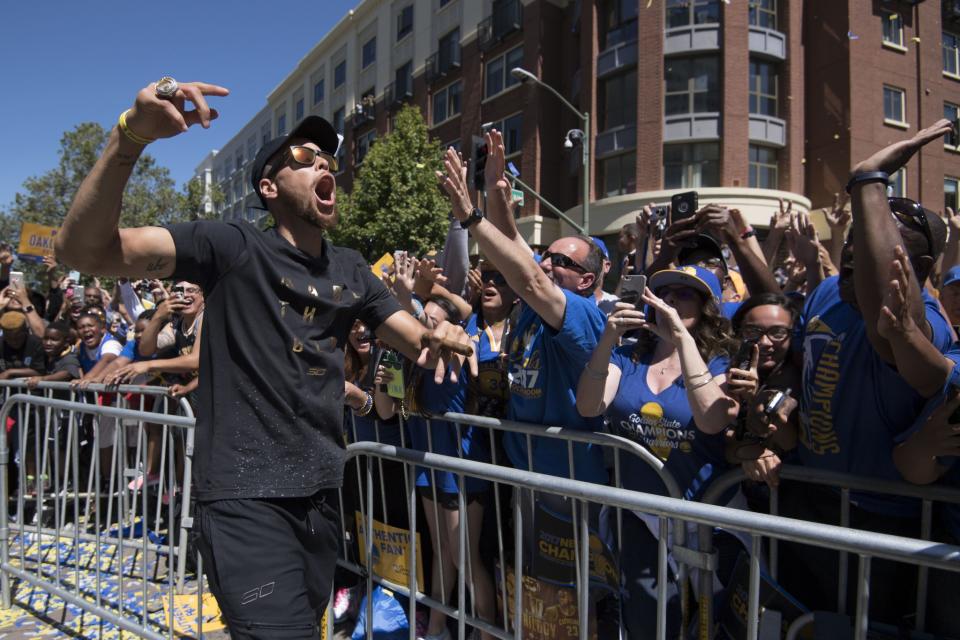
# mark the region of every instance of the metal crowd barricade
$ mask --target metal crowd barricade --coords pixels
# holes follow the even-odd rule
[[[183,399],[174,402],[161,387],[90,385],[81,391],[65,383],[43,383],[29,390],[22,381],[4,382],[6,399],[0,417],[11,431],[0,429],[0,497],[5,505],[0,517],[0,545],[2,549],[0,588],[4,608],[11,606],[11,576],[45,591],[109,623],[147,638],[174,638],[173,623],[150,615],[148,596],[152,592],[168,602],[171,621],[175,612],[174,595],[184,587],[188,539],[194,418],[189,404]],[[156,486],[150,480],[149,432],[160,449]],[[128,596],[132,584],[140,588],[139,609]],[[16,503],[11,527],[11,481],[16,483]],[[118,586],[117,603],[102,597],[105,584],[108,593]],[[82,585],[81,574],[86,578],[93,563],[93,585]],[[166,563],[165,580],[159,577],[162,557]],[[32,462],[33,478],[28,482],[27,467]]]
[[[921,500],[920,541],[930,541],[932,530],[932,504],[936,502],[960,504],[960,488],[935,485],[922,486],[882,479],[856,476],[832,471],[785,464],[779,471],[780,480],[790,480],[829,487],[839,490],[841,520],[838,527],[850,530],[851,491],[856,491]],[[728,490],[747,479],[742,469],[735,468],[714,480],[702,500],[705,504],[716,504]],[[925,629],[928,571],[927,565],[918,565],[918,575],[916,609],[916,630],[922,633]],[[841,548],[838,569],[838,596],[837,611],[843,615],[848,611],[847,595],[849,578],[847,559],[849,550]],[[779,559],[777,538],[771,538],[768,550],[768,564],[772,578],[777,580]],[[705,552],[712,552],[712,528],[706,524],[698,528],[699,547]],[[779,490],[774,486],[770,491],[769,509],[772,516],[779,513]],[[864,571],[869,577],[869,562],[865,568],[862,554],[858,588],[858,594],[864,589]],[[709,585],[712,576],[705,571],[701,576],[701,590]],[[857,602],[857,623],[866,612],[859,596]],[[702,604],[710,618],[712,602],[708,597]],[[865,535],[879,535],[864,531]]]
[[[866,638],[870,594],[868,588],[870,561],[875,558],[960,573],[960,547],[822,524],[621,489],[585,482],[521,471],[506,467],[370,442],[357,442],[348,447],[349,456],[402,462],[406,467],[408,481],[412,487],[413,468],[421,466],[546,493],[567,497],[580,503],[581,539],[577,559],[580,577],[588,575],[589,565],[586,514],[590,502],[651,514],[659,519],[661,534],[658,543],[658,579],[657,638],[666,639],[667,553],[666,537],[669,520],[700,525],[708,528],[719,527],[749,535],[750,547],[747,639],[754,640],[758,637],[761,549],[762,538],[789,541],[856,554],[861,558],[861,579],[858,584],[855,638]],[[435,604],[419,592],[414,564],[416,548],[411,548],[408,557],[408,582],[405,586],[373,575],[372,570],[365,573],[367,592],[371,592],[375,581],[409,598],[410,637],[413,638],[416,603]],[[446,608],[444,612],[457,618],[461,639],[466,622],[500,639],[522,638],[522,604],[515,588],[514,633],[467,616],[461,594],[457,609]],[[521,584],[523,571],[522,544],[516,544],[514,561],[515,585]],[[367,501],[373,500],[373,465],[367,464],[365,487]],[[514,506],[514,533],[518,539],[524,516],[517,502]],[[416,511],[412,510],[407,534],[412,547],[416,540]],[[365,539],[364,552],[369,568],[373,555],[373,538],[369,535]],[[580,610],[579,638],[587,639],[588,630]],[[365,513],[367,532],[372,528],[372,510]],[[412,509],[416,492],[407,488],[408,504]],[[372,619],[372,602],[367,598],[367,621]],[[367,638],[372,638],[372,626],[367,624]],[[459,499],[461,512],[465,507],[462,492]]]

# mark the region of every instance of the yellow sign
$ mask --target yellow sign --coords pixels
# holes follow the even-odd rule
[[[53,227],[41,225],[33,223],[24,222],[21,227],[20,240],[18,254],[25,255],[43,257],[54,255],[53,240],[58,231],[58,227]]]
[[[371,267],[373,274],[379,278],[385,273],[389,273],[390,269],[394,264],[394,260],[393,253],[386,253],[375,263]]]
[[[373,541],[372,550],[373,570],[376,575],[396,583],[404,585],[408,584],[409,533],[407,529],[395,527],[373,520]],[[365,540],[365,519],[360,512],[355,513],[361,562],[366,565]],[[418,532],[415,539],[416,547],[416,568],[418,586],[424,584],[420,536]]]
[[[169,609],[169,598],[163,597],[163,605],[166,619],[178,635],[181,634],[190,637],[200,637],[200,634],[224,629],[225,625],[221,620],[221,614],[219,606],[212,593],[204,593],[202,604],[203,620],[198,619],[199,612],[197,607],[198,599],[196,595],[174,595],[174,601],[173,620],[171,625],[171,613]]]

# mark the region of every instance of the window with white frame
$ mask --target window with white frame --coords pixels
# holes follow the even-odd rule
[[[720,111],[719,59],[715,56],[705,56],[701,57],[671,58],[665,59],[665,115],[710,112]]]
[[[903,89],[886,85],[883,86],[883,94],[884,121],[896,124],[906,124],[905,111],[905,93]]]
[[[338,89],[340,87],[345,83],[346,79],[346,61],[342,60],[336,65],[334,69],[334,89]]]
[[[295,121],[298,122],[303,119],[304,115],[304,100],[301,96],[295,103]]]
[[[749,64],[749,113],[777,117],[778,113],[778,77],[776,65],[771,62],[756,60],[751,60]]]
[[[943,73],[951,76],[960,77],[960,56],[958,56],[958,46],[960,46],[960,37],[950,32],[942,32],[942,43]]]
[[[358,136],[356,144],[356,159],[355,164],[357,165],[361,164],[372,146],[376,138],[376,131],[375,129]]]
[[[235,158],[234,171],[241,171],[244,163],[244,156],[243,149],[241,148],[235,152]]]
[[[955,212],[958,210],[958,185],[958,178],[946,176],[944,178],[944,204],[945,210],[948,208]]]
[[[903,22],[900,14],[892,11],[885,10],[881,11],[882,29],[882,40],[884,44],[891,45],[895,47],[903,48]]]
[[[492,59],[486,63],[485,96],[490,97],[496,95],[520,82],[509,73],[513,68],[522,66],[523,60],[523,46],[521,45],[509,51],[502,55]]]
[[[705,143],[673,144],[664,145],[663,153],[664,173],[664,187],[668,189],[683,188],[693,188],[719,186],[720,148],[718,142]]]
[[[277,135],[282,136],[286,134],[286,113],[280,113],[277,118]]]
[[[960,132],[955,130],[949,133],[944,136],[944,146],[950,150],[960,152]],[[946,102],[944,104],[944,118],[950,120],[956,126],[960,117],[960,106]]]
[[[271,136],[271,124],[269,121],[263,123],[261,127],[261,146],[266,144],[270,140]]]
[[[459,80],[438,91],[434,92],[432,100],[432,121],[433,125],[437,125],[461,113],[462,81]]]
[[[773,30],[777,30],[777,0],[750,0],[748,5],[749,21],[750,26],[754,26]]]
[[[376,61],[376,37],[373,37],[363,44],[361,55],[361,69],[365,69]]]
[[[749,187],[754,188],[779,189],[778,176],[778,157],[777,150],[769,147],[757,145],[749,145]]]
[[[246,148],[247,146],[247,161],[252,162],[255,158],[258,149],[256,143],[256,137],[257,136],[253,135],[248,138]]]
[[[901,167],[898,171],[890,175],[890,180],[887,189],[887,193],[888,197],[906,197],[906,191],[907,187],[906,182],[906,171],[904,167]]]

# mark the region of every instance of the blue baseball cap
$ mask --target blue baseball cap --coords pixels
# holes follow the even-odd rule
[[[723,292],[720,283],[716,276],[709,270],[695,265],[688,265],[672,269],[662,270],[650,277],[648,285],[655,294],[659,288],[670,285],[680,285],[692,288],[719,301]]]
[[[951,268],[943,275],[941,287],[945,287],[956,282],[960,281],[960,265]]]
[[[605,258],[609,260],[610,256],[609,257],[609,252],[605,243],[600,238],[595,236],[591,236],[591,240],[597,245],[603,254]]]

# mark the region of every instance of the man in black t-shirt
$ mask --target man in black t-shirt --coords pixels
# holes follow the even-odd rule
[[[0,380],[9,380],[37,375],[42,372],[44,365],[44,353],[41,339],[28,333],[26,315],[20,311],[12,310],[4,312],[0,319],[0,327],[3,331],[2,348],[2,357],[0,357]]]
[[[334,174],[338,137],[329,122],[311,115],[286,136],[267,142],[257,155],[252,172],[253,187],[277,224],[266,232],[244,222],[193,222],[162,228],[117,229],[122,193],[143,146],[156,138],[174,137],[195,123],[207,127],[218,114],[207,106],[205,95],[226,96],[227,89],[202,83],[177,84],[167,78],[140,91],[133,107],[124,113],[95,166],[82,185],[56,239],[57,259],[86,273],[185,280],[201,285],[207,301],[202,331],[193,481],[197,498],[197,540],[211,586],[235,638],[319,638],[317,624],[329,597],[340,534],[335,498],[343,470],[342,419],[344,394],[343,347],[352,324],[358,317],[383,340],[408,357],[435,369],[441,380],[452,358],[455,370],[471,347],[463,329],[445,323],[430,332],[403,311],[358,253],[329,244],[324,233],[336,223]],[[185,110],[184,101],[191,101],[196,109]]]

